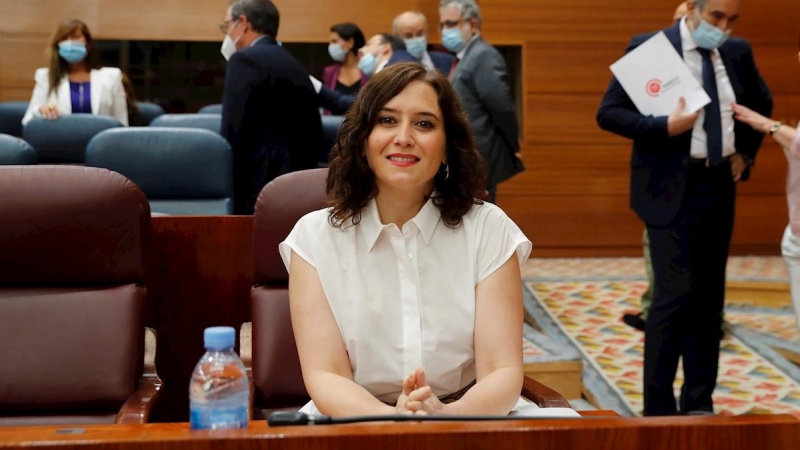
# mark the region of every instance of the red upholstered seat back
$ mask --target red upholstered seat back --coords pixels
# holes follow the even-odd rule
[[[284,240],[296,223],[304,214],[326,207],[325,186],[328,169],[315,169],[286,174],[275,179],[264,187],[258,198],[254,215],[254,235],[253,248],[254,286],[251,291],[253,334],[252,366],[257,406],[264,408],[277,408],[289,406],[302,406],[309,398],[304,385],[290,319],[287,282],[288,274],[278,253],[278,244]]]
[[[146,292],[143,283],[150,228],[148,203],[143,193],[124,177],[108,170],[68,166],[0,166],[0,362],[0,416],[83,414],[114,414],[136,388],[142,369],[143,339],[143,309]]]

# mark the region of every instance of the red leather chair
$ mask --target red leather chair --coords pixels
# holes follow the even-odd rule
[[[9,166],[0,168],[0,308],[0,425],[64,424],[69,425],[144,422],[161,385],[155,376],[143,377],[144,330],[143,311],[146,291],[143,283],[150,228],[148,201],[140,190],[123,176],[109,170],[69,166]]]
[[[259,418],[265,410],[300,408],[310,399],[304,385],[289,313],[288,274],[278,252],[278,246],[286,237],[300,218],[309,212],[326,207],[326,186],[327,169],[313,169],[304,171],[294,172],[278,177],[265,186],[258,197],[254,213],[253,264],[254,270],[253,287],[251,291],[252,325],[252,373],[254,389],[254,415]]]
[[[275,179],[264,187],[257,200],[254,215],[254,238],[253,245],[254,285],[251,291],[252,325],[252,353],[242,347],[242,353],[252,357],[253,414],[255,418],[265,418],[271,411],[285,409],[298,409],[310,400],[304,385],[290,318],[288,288],[288,274],[278,252],[278,246],[288,235],[298,220],[305,214],[326,207],[326,185],[327,169],[315,169],[286,174]],[[568,402],[560,394],[526,376],[521,395],[542,407],[569,407]]]

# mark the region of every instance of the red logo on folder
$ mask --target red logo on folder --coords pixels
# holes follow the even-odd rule
[[[654,97],[658,97],[662,89],[662,84],[661,80],[657,79],[652,79],[646,83],[646,91],[650,96]]]

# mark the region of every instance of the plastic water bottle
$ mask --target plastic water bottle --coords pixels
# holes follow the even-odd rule
[[[238,355],[234,352],[235,330],[231,327],[211,327],[204,330],[205,353],[196,366],[193,372],[189,390],[190,402],[190,420],[192,429],[205,430],[247,428],[249,417],[249,384],[244,365]]]

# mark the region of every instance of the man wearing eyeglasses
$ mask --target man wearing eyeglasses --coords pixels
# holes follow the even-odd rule
[[[220,28],[225,35],[221,50],[224,57],[228,60],[223,100],[221,133],[229,142],[233,150],[234,166],[234,214],[252,214],[258,194],[269,181],[282,174],[316,167],[316,157],[323,144],[322,127],[314,90],[304,67],[276,42],[279,23],[279,12],[271,0],[232,0]]]
[[[440,20],[439,27],[444,47],[456,55],[449,77],[464,106],[472,127],[478,148],[488,164],[487,188],[491,202],[495,201],[497,184],[524,170],[522,162],[517,155],[520,151],[518,122],[515,107],[509,93],[507,68],[504,59],[495,48],[483,40],[480,34],[481,22],[480,10],[474,0],[441,0],[439,8]]]

